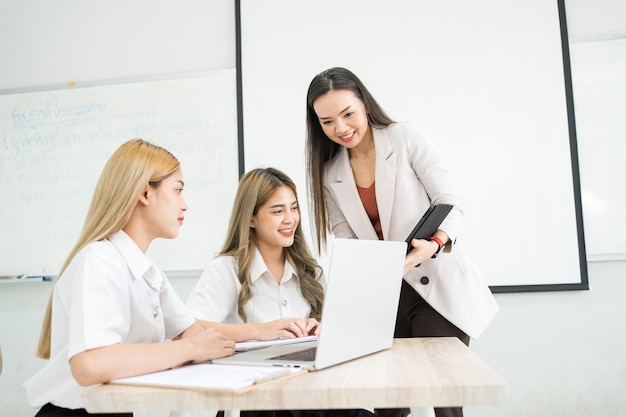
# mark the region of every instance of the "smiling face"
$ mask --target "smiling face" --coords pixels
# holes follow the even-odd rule
[[[292,189],[286,185],[282,185],[275,190],[263,205],[260,206],[252,217],[250,223],[250,227],[253,228],[256,236],[256,243],[260,252],[282,250],[293,245],[294,241],[295,232],[299,222],[300,216],[297,199]]]
[[[339,89],[337,90],[332,90],[316,99],[313,104],[313,107],[323,130],[327,137],[336,143],[347,148],[352,149],[359,147],[364,147],[365,143],[369,143],[372,139],[372,135],[367,116],[367,112],[363,103],[352,91],[345,89]]]
[[[182,195],[184,183],[182,171],[179,169],[159,183],[158,187],[149,186],[147,192],[150,203],[149,210],[150,221],[147,223],[151,225],[154,237],[169,238],[173,238],[178,235],[180,226],[182,226],[184,218],[184,213],[187,209],[187,205]]]

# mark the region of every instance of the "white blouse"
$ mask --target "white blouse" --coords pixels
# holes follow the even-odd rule
[[[81,399],[81,394],[94,386],[82,387],[72,377],[69,358],[83,351],[119,343],[149,343],[162,342],[181,333],[195,321],[164,275],[124,231],[120,231],[110,238],[89,244],[77,254],[54,287],[52,300],[51,353],[49,362],[24,384],[29,402],[36,408],[50,402],[60,407],[73,409],[84,408]]]
[[[244,307],[248,323],[263,323],[279,319],[283,317],[295,317],[308,320],[311,311],[309,303],[302,297],[298,278],[292,265],[286,260],[283,276],[279,285],[270,272],[257,248],[250,271],[252,297]],[[218,256],[204,270],[196,285],[192,291],[186,306],[194,313],[197,319],[215,322],[236,323],[243,323],[237,312],[238,304],[238,297],[241,287],[237,274],[238,268],[235,259],[231,256]],[[323,285],[323,280],[320,276],[319,281]]]

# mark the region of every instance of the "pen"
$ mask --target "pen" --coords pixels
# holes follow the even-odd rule
[[[24,280],[41,281],[52,281],[52,276],[37,275],[33,275],[25,276],[27,275],[23,275],[19,278]]]

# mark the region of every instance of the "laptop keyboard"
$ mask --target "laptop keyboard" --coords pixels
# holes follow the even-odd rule
[[[303,361],[314,361],[316,353],[317,347],[310,347],[312,348],[305,349],[301,351],[292,352],[290,353],[277,356],[270,358],[272,360],[280,360]]]

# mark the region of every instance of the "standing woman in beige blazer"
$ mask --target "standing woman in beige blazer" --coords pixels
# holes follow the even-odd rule
[[[318,251],[325,247],[330,230],[336,237],[403,241],[432,202],[453,204],[454,208],[434,235],[426,240],[412,240],[413,249],[407,254],[395,333],[395,337],[457,337],[468,346],[471,338],[477,339],[498,311],[498,307],[484,279],[464,250],[458,235],[463,215],[459,200],[454,191],[451,176],[433,142],[412,122],[395,122],[388,117],[363,84],[352,72],[343,68],[331,68],[315,76],[309,86],[307,97],[307,127],[306,164],[312,220]],[[462,416],[462,408],[434,408],[437,416]],[[408,414],[409,410],[377,410],[378,415],[399,416]]]

